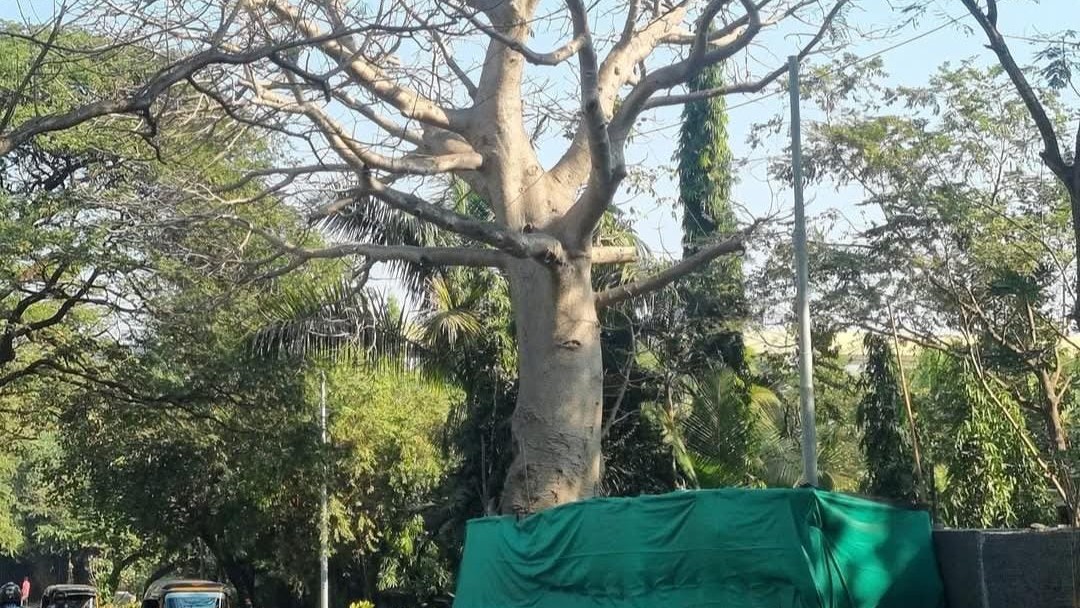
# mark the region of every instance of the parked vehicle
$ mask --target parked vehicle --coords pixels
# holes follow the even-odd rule
[[[167,580],[155,582],[146,591],[142,604],[142,608],[232,608],[232,589],[223,584],[211,581],[183,579],[179,580]]]
[[[41,608],[97,608],[97,591],[95,587],[87,585],[67,584],[58,584],[46,587],[41,600]]]

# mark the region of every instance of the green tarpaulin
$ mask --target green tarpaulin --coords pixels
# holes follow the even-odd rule
[[[931,543],[931,525],[926,512],[900,509],[840,494],[808,489],[741,490],[725,489],[633,498],[600,498],[557,507],[520,520],[513,517],[482,518],[469,522],[454,608],[593,608],[600,607],[667,608],[714,607],[739,608],[939,608],[944,605],[943,591]]]

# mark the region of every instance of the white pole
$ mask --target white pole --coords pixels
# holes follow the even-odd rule
[[[799,68],[799,57],[789,56],[789,87],[791,111],[792,157],[795,221],[794,226],[794,245],[796,266],[799,370],[800,380],[800,406],[802,429],[803,481],[813,486],[817,486],[818,478],[816,452],[817,448],[813,386],[813,369],[811,335],[808,295],[808,259],[802,170]]]
[[[325,468],[321,481],[320,514],[320,589],[319,608],[329,608],[329,579],[328,575],[329,543],[329,525],[328,502]],[[327,443],[327,421],[325,372],[321,372],[320,401],[320,419],[321,441],[324,447]]]

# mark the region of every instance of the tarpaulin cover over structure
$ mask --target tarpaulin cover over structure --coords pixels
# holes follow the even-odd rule
[[[657,608],[723,607],[728,608],[941,608],[944,594],[931,543],[931,524],[926,512],[905,510],[849,496],[810,489],[724,489],[632,498],[599,498],[561,506],[519,520],[513,517],[492,517],[469,521],[454,608],[596,608],[600,607]]]

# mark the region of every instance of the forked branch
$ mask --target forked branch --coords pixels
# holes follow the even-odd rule
[[[788,71],[787,65],[776,67],[773,71],[758,79],[706,89],[702,89],[682,94],[651,98],[643,105],[643,111],[659,107],[684,104],[730,94],[758,93]],[[801,49],[797,56],[801,60],[811,53],[826,35],[833,22],[848,0],[842,0],[836,3],[813,38]]]
[[[424,200],[416,195],[394,189],[373,178],[368,178],[367,183],[350,192],[353,197],[371,195],[394,208],[431,223],[440,228],[490,246],[519,258],[533,258],[549,264],[561,263],[564,256],[562,247],[557,239],[542,233],[517,233],[497,223],[478,220]],[[339,211],[351,204],[351,200],[344,200],[320,211],[324,215]]]
[[[354,83],[392,106],[405,117],[436,127],[453,130],[455,126],[454,113],[414,90],[397,82],[381,68],[364,57],[361,52],[353,52],[337,38],[327,38],[314,21],[305,18],[296,7],[283,0],[248,0],[252,8],[263,4],[278,17],[308,39],[323,39],[317,44],[318,48],[341,67]]]
[[[559,47],[549,52],[537,52],[522,42],[481,21],[474,13],[462,7],[454,7],[455,13],[464,18],[474,27],[496,41],[520,54],[526,61],[534,65],[551,66],[556,66],[577,54],[588,42],[586,37],[575,31],[575,35],[571,40]]]

